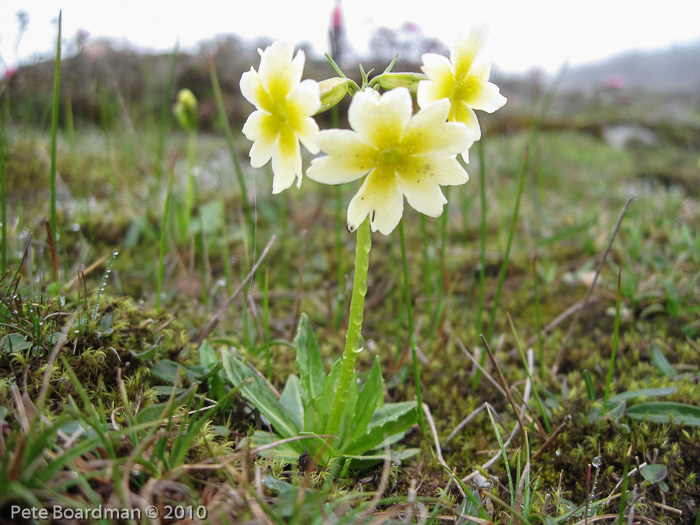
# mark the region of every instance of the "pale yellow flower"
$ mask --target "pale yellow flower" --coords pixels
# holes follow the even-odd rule
[[[395,229],[402,217],[404,195],[410,205],[419,212],[434,217],[441,215],[446,200],[439,186],[464,184],[469,176],[456,159],[457,154],[466,150],[473,141],[473,133],[461,124],[447,122],[449,104],[447,99],[428,105],[412,116],[413,104],[408,88],[400,87],[381,95],[371,89],[356,93],[350,105],[348,114],[349,124],[353,130],[333,130],[321,131],[318,138],[320,149],[329,155],[314,159],[307,173],[309,178],[325,184],[343,184],[366,176],[358,192],[350,202],[347,215],[347,226],[353,232],[369,215],[372,230],[388,235]]]
[[[301,81],[306,55],[300,50],[293,59],[293,46],[282,42],[275,42],[263,51],[259,50],[261,57],[259,71],[251,70],[243,74],[240,83],[241,92],[248,101],[255,105],[256,109],[248,118],[243,128],[244,135],[254,143],[250,151],[251,167],[261,167],[272,159],[273,181],[273,193],[278,193],[290,187],[296,178],[299,187],[302,180],[302,160],[299,141],[313,154],[319,151],[316,140],[320,128],[311,116],[318,111],[321,105],[318,84],[312,80]]]
[[[490,63],[480,55],[486,35],[485,29],[481,28],[471,32],[467,38],[459,41],[451,51],[451,60],[441,55],[429,53],[422,56],[423,64],[422,69],[429,79],[419,82],[417,98],[420,108],[441,99],[448,99],[451,105],[448,120],[454,122],[462,122],[473,131],[475,140],[480,140],[481,130],[474,110],[481,110],[491,113],[502,107],[506,102],[506,98],[501,95],[498,86],[488,81],[490,74]]]

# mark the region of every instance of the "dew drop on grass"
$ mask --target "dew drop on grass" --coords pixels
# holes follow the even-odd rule
[[[561,452],[560,450],[556,450],[555,454],[557,455],[555,456],[561,456]]]
[[[592,466],[597,469],[600,468],[600,467],[602,463],[602,459],[600,456],[596,456],[598,457],[593,458],[592,462]]]
[[[355,353],[358,354],[362,352],[364,350],[365,346],[365,342],[363,337],[361,333],[359,335],[358,333],[357,348],[355,349]]]

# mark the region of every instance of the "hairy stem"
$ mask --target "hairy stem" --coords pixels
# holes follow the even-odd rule
[[[335,434],[338,430],[344,410],[354,371],[357,354],[361,343],[361,334],[365,296],[367,292],[367,278],[369,263],[369,254],[371,247],[371,235],[368,217],[357,230],[354,279],[345,347],[342,359],[342,366],[326,428],[326,434]]]

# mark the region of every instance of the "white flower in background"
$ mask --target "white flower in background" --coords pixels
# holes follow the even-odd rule
[[[440,216],[446,201],[439,186],[464,184],[469,176],[456,159],[456,155],[468,149],[474,139],[472,131],[460,124],[446,122],[451,107],[446,99],[427,105],[412,117],[413,105],[409,90],[400,86],[380,96],[375,90],[368,89],[355,95],[349,108],[348,117],[351,130],[333,130],[321,131],[318,138],[319,148],[329,155],[315,158],[307,172],[308,177],[318,182],[337,185],[360,179],[366,176],[358,192],[350,202],[347,215],[348,228],[354,232],[369,214],[372,230],[388,235],[395,229],[402,217],[404,196],[414,209],[432,217]]]
[[[491,113],[502,107],[506,102],[506,98],[500,94],[499,87],[489,81],[491,64],[480,55],[486,36],[484,27],[471,32],[467,38],[459,41],[451,50],[451,60],[441,55],[429,53],[422,56],[423,63],[422,70],[429,79],[419,82],[417,100],[420,107],[424,107],[431,103],[443,99],[448,99],[451,105],[448,120],[454,122],[462,122],[473,131],[475,140],[481,139],[481,130],[474,110],[481,110]]]
[[[290,187],[296,178],[299,187],[302,180],[302,160],[299,141],[312,153],[316,154],[319,150],[316,144],[319,128],[312,116],[318,111],[321,105],[318,84],[312,80],[301,80],[305,63],[305,54],[301,50],[293,57],[294,46],[281,42],[275,42],[263,51],[259,50],[261,57],[259,70],[252,69],[242,75],[240,85],[243,96],[257,108],[249,117],[243,128],[244,135],[254,143],[250,151],[251,166],[259,168],[272,159],[273,181],[273,193],[278,193]]]

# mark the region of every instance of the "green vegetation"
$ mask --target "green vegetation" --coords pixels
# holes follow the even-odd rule
[[[373,236],[363,330],[355,400],[391,408],[416,399],[412,353],[416,353],[426,414],[426,433],[415,424],[390,443],[370,433],[386,422],[363,420],[356,453],[373,457],[338,466],[310,438],[286,441],[280,414],[301,426],[293,409],[312,400],[308,393],[331,373],[344,345],[350,274],[337,281],[339,258],[354,252],[354,238],[337,230],[337,201],[348,202],[355,188],[327,188],[307,181],[288,199],[271,196],[271,171],[250,169],[241,133],[240,100],[224,77],[215,99],[209,69],[175,78],[169,108],[178,89],[192,88],[202,112],[194,156],[192,134],[165,117],[154,90],[151,103],[107,96],[99,83],[91,99],[71,90],[75,62],[62,70],[61,107],[80,108],[101,99],[101,116],[92,122],[79,112],[59,115],[55,159],[58,177],[52,186],[51,123],[40,103],[32,107],[18,80],[0,86],[0,99],[12,98],[2,118],[7,213],[1,245],[8,264],[0,285],[0,513],[8,517],[12,506],[85,509],[106,505],[127,509],[174,506],[205,510],[212,522],[321,523],[333,513],[339,522],[502,523],[583,523],[587,521],[693,523],[700,503],[700,214],[697,183],[700,142],[698,105],[688,104],[686,122],[646,120],[647,99],[624,106],[625,120],[653,131],[655,143],[612,146],[597,132],[608,125],[604,103],[581,99],[560,115],[555,108],[543,118],[533,146],[531,114],[518,106],[484,121],[485,136],[469,167],[471,181],[450,191],[446,219],[422,223],[413,209],[405,211],[405,238]],[[634,195],[586,305],[581,307],[628,198]],[[284,410],[275,414],[256,411],[255,395],[270,395]],[[44,225],[56,197],[56,243],[53,251]],[[300,376],[299,359],[316,359],[317,377]],[[492,360],[479,336],[488,329]],[[231,110],[230,129],[215,121]],[[171,56],[157,65],[167,79]],[[395,412],[401,426],[417,417]],[[571,337],[566,334],[580,309]],[[42,88],[52,93],[53,77]]]

